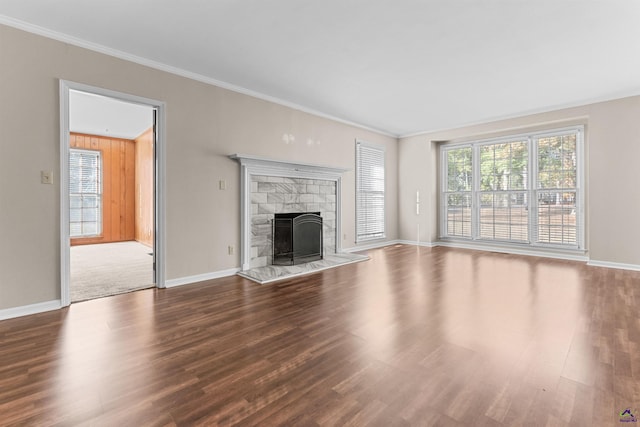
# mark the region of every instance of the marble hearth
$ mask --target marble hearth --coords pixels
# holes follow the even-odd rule
[[[238,273],[241,276],[259,283],[264,284],[309,274],[348,264],[369,260],[367,255],[348,253],[336,253],[326,255],[324,259],[297,265],[287,266],[273,266],[271,265],[249,269]]]

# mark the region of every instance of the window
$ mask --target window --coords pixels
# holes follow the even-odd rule
[[[447,238],[575,249],[583,249],[582,226],[582,190],[580,186],[582,139],[582,127],[456,145],[443,146],[441,151],[443,175],[441,197],[442,208],[441,237]]]
[[[479,237],[483,239],[528,242],[527,178],[528,154],[528,140],[499,143],[492,143],[479,146]]]
[[[358,242],[385,237],[385,153],[383,147],[370,144],[360,141],[356,141],[356,241]]]
[[[576,213],[578,209],[577,201],[579,197],[577,181],[578,175],[577,135],[573,133],[565,134],[542,137],[534,139],[534,144],[537,148],[537,175],[536,198],[538,203],[535,235],[538,242],[563,245],[578,245]]]
[[[70,237],[77,237],[98,236],[101,232],[101,156],[99,151],[71,149],[69,161],[70,225]]]
[[[451,149],[446,152],[447,169],[446,176],[446,185],[445,192],[447,223],[446,235],[450,236],[471,237],[471,205],[472,185],[473,181],[472,174],[472,147],[462,147],[455,149]]]

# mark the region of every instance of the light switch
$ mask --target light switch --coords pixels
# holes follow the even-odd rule
[[[227,184],[226,186],[226,181],[224,180],[220,180],[219,183],[219,189],[222,190],[226,190]]]
[[[41,171],[41,183],[44,184],[53,184],[53,172],[51,171]]]

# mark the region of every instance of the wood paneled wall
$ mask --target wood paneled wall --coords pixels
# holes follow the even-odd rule
[[[135,198],[136,202],[135,217],[135,239],[140,242],[153,248],[154,236],[154,140],[153,129],[151,128],[135,139]]]
[[[70,133],[70,147],[82,149],[99,150],[102,154],[103,179],[102,188],[102,233],[100,237],[80,238],[71,238],[71,245],[102,243],[135,240],[135,142],[131,140],[104,137],[100,136]]]

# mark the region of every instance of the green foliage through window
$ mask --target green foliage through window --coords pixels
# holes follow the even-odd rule
[[[482,240],[579,248],[581,244],[579,230],[582,225],[579,213],[582,193],[579,188],[579,145],[581,141],[581,128],[521,136],[510,140],[480,141],[458,146],[443,147],[443,181],[442,199],[444,203],[442,236]]]

